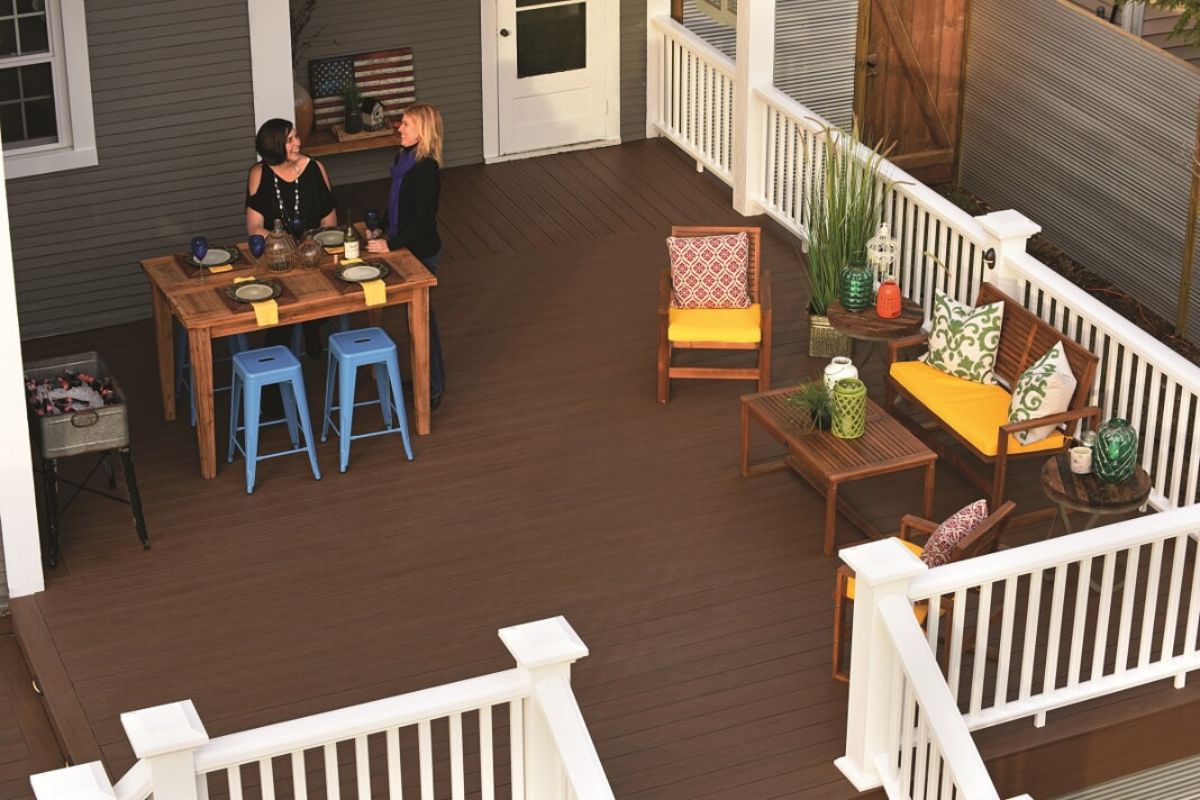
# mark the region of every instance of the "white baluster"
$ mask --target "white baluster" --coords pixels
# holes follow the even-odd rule
[[[191,700],[179,702],[121,714],[121,721],[135,755],[146,762],[150,770],[152,786],[156,797],[174,800],[199,800],[194,759],[195,750],[208,742],[209,738]]]

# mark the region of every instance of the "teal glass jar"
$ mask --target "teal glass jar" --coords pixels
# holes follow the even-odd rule
[[[1113,418],[1099,426],[1093,448],[1093,471],[1099,480],[1106,483],[1120,483],[1130,479],[1136,468],[1138,441],[1137,433],[1125,419]]]
[[[871,305],[874,287],[874,275],[872,271],[867,265],[864,257],[860,254],[851,258],[841,271],[839,300],[846,310],[854,312],[865,310]]]

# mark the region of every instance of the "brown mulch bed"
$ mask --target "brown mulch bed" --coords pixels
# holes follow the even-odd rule
[[[1136,297],[1084,267],[1040,234],[1029,239],[1027,250],[1030,254],[1174,350],[1195,363],[1200,365],[1200,347],[1190,341],[1175,334],[1174,324],[1146,308]],[[973,215],[985,214],[993,210],[985,201],[953,184],[944,184],[930,187]]]

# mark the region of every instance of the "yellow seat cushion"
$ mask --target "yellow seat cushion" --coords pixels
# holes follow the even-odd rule
[[[761,306],[757,303],[743,309],[669,309],[668,340],[674,342],[701,342],[756,343],[761,341]]]
[[[914,613],[917,618],[919,624],[923,624],[927,615],[928,604],[925,601],[914,605]],[[845,597],[850,600],[854,600],[855,596],[855,578],[849,577],[846,582]],[[898,541],[919,557],[923,553],[923,548],[915,543],[897,538]]]
[[[988,456],[996,456],[999,427],[1008,423],[1011,394],[999,385],[987,385],[948,375],[928,364],[917,361],[904,361],[891,364],[890,375],[907,392],[982,453]],[[1044,440],[1024,446],[1013,435],[1008,437],[1007,453],[1014,454],[1059,450],[1065,445],[1066,437],[1057,430]]]

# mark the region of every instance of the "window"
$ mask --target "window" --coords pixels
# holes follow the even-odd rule
[[[12,178],[95,165],[97,160],[93,122],[84,7],[84,0],[0,0],[0,127],[6,176]]]

